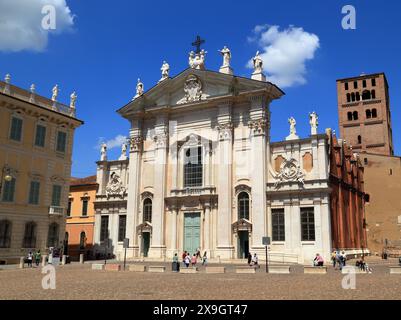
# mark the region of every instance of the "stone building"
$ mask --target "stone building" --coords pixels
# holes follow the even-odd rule
[[[310,263],[317,252],[328,259],[331,251],[331,237],[328,141],[326,135],[317,133],[317,114],[311,114],[311,136],[303,140],[296,135],[295,119],[289,119],[290,134],[285,141],[270,142],[270,111],[272,102],[284,95],[283,91],[267,81],[262,71],[262,61],[258,53],[254,58],[254,72],[250,78],[235,76],[229,64],[231,57],[226,47],[222,52],[225,61],[218,72],[205,70],[205,51],[190,54],[190,67],[171,79],[165,69],[158,84],[145,92],[143,83],[138,79],[136,97],[117,112],[131,123],[129,138],[129,160],[107,161],[106,148],[102,147],[102,158],[97,164],[99,189],[96,201],[95,243],[99,253],[112,251],[118,257],[122,256],[122,238],[130,239],[129,258],[146,257],[157,259],[170,258],[175,254],[186,250],[192,253],[198,248],[212,259],[241,259],[249,252],[264,256],[263,237],[269,236],[271,240],[270,253],[272,260],[291,262]]]
[[[94,234],[95,212],[94,203],[98,187],[95,175],[83,178],[72,178],[70,184],[69,196],[66,217],[66,225],[65,242],[67,250],[64,251],[74,260],[78,260],[80,255],[83,254],[87,260],[92,257]]]
[[[401,202],[398,195],[401,187],[400,178],[401,163],[399,157],[394,156],[390,104],[389,86],[384,73],[379,73],[337,80],[339,122],[341,137],[352,147],[354,151],[360,153],[360,158],[364,167],[364,185],[365,191],[369,196],[366,206],[366,230],[369,250],[374,254],[380,254],[385,250],[392,251],[396,255],[401,254]]]
[[[25,256],[29,250],[39,249],[44,253],[48,247],[62,246],[64,238],[65,222],[70,177],[72,150],[75,129],[83,123],[75,117],[75,105],[76,95],[72,94],[70,107],[57,102],[58,87],[53,87],[53,95],[51,100],[35,94],[35,86],[31,85],[30,92],[10,84],[10,76],[7,74],[5,81],[0,81],[0,168],[1,172],[0,189],[0,261],[7,263],[17,262],[21,256]]]

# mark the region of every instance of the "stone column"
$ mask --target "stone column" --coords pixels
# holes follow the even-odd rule
[[[79,262],[80,264],[84,264],[84,254],[80,254],[79,258]]]
[[[210,256],[210,222],[211,206],[209,202],[205,202],[204,207],[204,251],[206,251],[208,256],[209,258]]]
[[[129,240],[130,245],[133,249],[127,249],[127,257],[135,257],[139,256],[139,250],[138,239],[136,235],[136,228],[140,222],[138,219],[138,214],[140,203],[141,160],[143,144],[141,129],[142,124],[140,119],[134,119],[131,121],[130,140],[129,165],[129,179],[128,188],[127,211],[126,236]]]
[[[232,157],[233,147],[233,126],[231,122],[231,106],[230,102],[227,102],[219,106],[218,125],[218,137],[219,141],[218,146],[218,180],[217,184],[218,200],[217,233],[217,246],[215,255],[223,259],[229,259],[233,258],[234,248],[232,245],[231,223],[232,223]]]
[[[268,234],[267,229],[267,209],[266,205],[267,159],[269,159],[268,134],[269,127],[268,122],[268,115],[264,99],[260,96],[256,96],[251,98],[250,120],[248,125],[250,129],[251,139],[251,160],[250,173],[252,184],[252,245],[251,252],[256,251],[260,255],[264,253],[264,247],[262,243],[262,238]]]
[[[175,253],[178,253],[177,236],[177,218],[178,210],[176,206],[172,205],[170,208],[170,212],[171,216],[170,223],[169,231],[171,232],[170,237],[171,235],[171,244],[169,249],[167,255],[169,258],[173,257]]]
[[[331,220],[330,213],[330,205],[329,201],[330,201],[329,195],[327,195],[323,197],[323,198],[320,205],[320,209],[322,234],[322,250],[323,250],[322,254],[324,255],[325,261],[330,261],[331,253],[333,249],[332,246]]]
[[[101,222],[101,218],[100,209],[98,212],[98,209],[95,213],[95,217],[94,232],[94,244],[100,245],[100,240]]]
[[[167,123],[168,119],[167,114],[162,113],[158,115],[156,120],[155,133],[155,150],[154,173],[154,195],[152,207],[152,234],[151,245],[149,251],[149,257],[154,258],[164,258],[166,253],[166,248],[164,236],[165,222],[165,200],[166,190],[167,158],[168,142],[169,144],[168,135],[168,127]]]
[[[25,257],[20,257],[20,259],[19,268],[22,269],[24,268],[24,261]]]

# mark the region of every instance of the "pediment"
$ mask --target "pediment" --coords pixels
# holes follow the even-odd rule
[[[217,98],[235,96],[245,93],[264,89],[269,91],[275,99],[281,97],[284,93],[276,86],[268,82],[264,82],[207,70],[199,70],[188,68],[173,78],[169,78],[159,83],[117,111],[123,116],[136,111],[144,111],[167,106],[178,106],[211,100]]]

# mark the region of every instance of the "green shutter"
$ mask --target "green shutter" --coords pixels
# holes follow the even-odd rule
[[[10,139],[18,141],[21,141],[22,129],[22,120],[18,118],[13,117],[12,120],[10,134]]]
[[[58,133],[57,140],[57,148],[56,150],[60,152],[65,152],[66,146],[66,133],[64,132],[59,131]]]
[[[53,185],[52,202],[52,206],[60,206],[61,196],[61,186],[57,185]]]
[[[30,186],[29,201],[30,204],[39,204],[39,197],[40,183],[37,181],[32,181]]]
[[[41,125],[37,125],[35,141],[35,145],[37,146],[44,147],[45,145],[46,129],[47,128]]]
[[[3,201],[8,202],[12,202],[14,201],[15,185],[15,178],[14,178],[10,181],[6,181],[4,182]]]

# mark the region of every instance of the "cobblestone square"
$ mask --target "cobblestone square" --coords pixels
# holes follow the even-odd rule
[[[226,265],[226,274],[206,274],[204,267],[199,267],[198,274],[181,274],[171,272],[171,265],[165,262],[166,272],[162,273],[92,270],[90,263],[60,266],[56,268],[56,290],[42,288],[42,279],[45,275],[41,273],[41,268],[23,269],[6,269],[0,270],[0,299],[55,300],[69,300],[73,299],[96,300],[214,300],[275,300],[298,299],[349,300],[374,299],[397,300],[401,299],[401,274],[389,274],[389,266],[396,264],[395,259],[383,262],[377,259],[369,263],[373,269],[373,274],[356,274],[356,290],[346,290],[342,288],[342,281],[345,275],[329,266],[327,275],[303,274],[303,266],[291,266],[291,274],[266,274],[263,264],[254,274],[235,274],[236,265]],[[161,263],[151,263],[155,265],[161,265]]]

